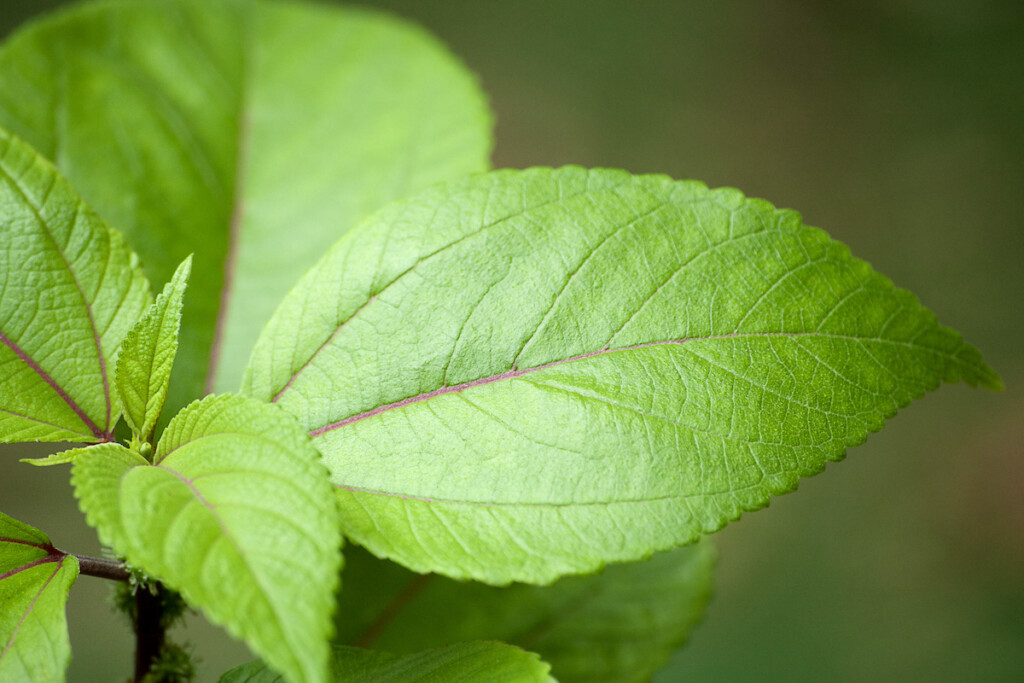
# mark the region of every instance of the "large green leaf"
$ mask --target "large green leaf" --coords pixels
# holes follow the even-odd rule
[[[711,592],[714,552],[709,540],[699,544],[661,553],[646,562],[609,566],[601,575],[565,578],[546,588],[521,584],[500,589],[475,582],[460,582],[435,575],[418,575],[352,546],[348,549],[337,618],[338,641],[396,652],[410,652],[455,642],[490,639],[505,641],[535,652],[552,665],[553,674],[563,683],[626,683],[647,681],[685,641],[702,616]]]
[[[166,282],[185,255],[196,254],[169,406],[175,409],[207,390],[235,388],[253,342],[282,296],[343,232],[379,206],[434,183],[486,168],[490,145],[490,114],[472,76],[429,34],[396,18],[361,9],[249,0],[118,0],[81,5],[51,16],[15,34],[0,51],[0,121],[52,158],[97,210],[127,235],[154,282]]]
[[[63,679],[71,656],[65,609],[69,591],[79,572],[77,558],[54,549],[47,535],[0,512],[0,681],[50,683]]]
[[[477,642],[459,644],[409,655],[398,655],[347,647],[335,647],[332,663],[331,680],[335,683],[556,683],[548,674],[550,666],[539,659],[536,655],[502,643],[492,642]],[[238,667],[221,676],[220,683],[280,683],[282,679],[257,661]]]
[[[385,209],[339,242],[287,297],[262,335],[246,373],[245,391],[293,412],[324,454],[342,507],[343,530],[362,546],[411,568],[499,584],[511,581],[546,582],[690,542],[786,492],[883,426],[885,419],[944,380],[998,387],[998,378],[956,332],[938,325],[932,314],[825,234],[802,224],[798,215],[730,190],[616,171],[569,168],[495,172],[431,190]]]
[[[120,351],[116,369],[116,383],[122,402],[126,421],[140,440],[148,441],[167,396],[171,372],[177,350],[183,300],[193,259],[189,256],[179,267],[149,310],[128,334]]]
[[[82,200],[55,168],[22,141],[0,129],[0,386],[0,442],[31,441],[109,441],[120,411],[117,394],[111,385],[114,357],[123,337],[150,301],[149,287],[136,258],[120,235],[110,229]]]
[[[225,394],[193,403],[171,421],[158,444],[152,466],[139,455],[112,443],[85,448],[73,457],[72,481],[84,512],[103,540],[133,564],[182,593],[189,603],[248,643],[252,649],[292,681],[323,681],[328,661],[328,645],[340,560],[337,512],[318,453],[290,417],[272,406]]]

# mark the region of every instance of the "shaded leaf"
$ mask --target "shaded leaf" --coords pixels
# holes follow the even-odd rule
[[[348,550],[336,622],[339,642],[405,653],[451,643],[474,640],[501,640],[535,652],[552,665],[552,673],[563,683],[626,683],[647,681],[685,641],[702,617],[710,596],[715,553],[709,540],[699,544],[658,554],[646,562],[610,566],[599,575],[565,578],[545,588],[518,584],[501,589],[474,582],[460,582],[435,575],[418,575],[352,546]]]
[[[416,570],[500,584],[516,581],[543,583],[688,543],[789,490],[883,426],[885,418],[945,380],[999,387],[999,378],[954,331],[938,325],[930,311],[798,216],[732,190],[616,171],[569,168],[495,172],[437,188],[385,209],[341,240],[286,298],[262,335],[246,372],[245,391],[294,413],[323,453],[338,495],[346,534],[372,551]]]
[[[189,252],[196,256],[168,405],[175,410],[206,391],[234,389],[259,331],[283,295],[344,231],[385,203],[441,181],[485,169],[490,146],[490,114],[472,76],[431,36],[403,21],[368,10],[299,3],[240,0],[119,0],[82,4],[51,15],[20,30],[0,49],[0,121],[53,159],[98,211],[127,235],[154,282],[165,282]]]
[[[84,513],[103,541],[133,564],[181,593],[189,603],[248,643],[252,649],[292,681],[324,681],[340,558],[337,513],[319,456],[291,418],[274,407],[237,396],[222,395],[193,403],[171,421],[158,444],[152,466],[134,452],[112,444],[86,449],[73,460],[72,479]]]
[[[148,441],[166,400],[171,372],[177,350],[183,301],[193,258],[189,256],[179,267],[149,310],[127,335],[120,350],[116,370],[117,389],[122,401],[125,419],[140,441]]]
[[[548,673],[551,668],[536,655],[502,643],[492,642],[459,644],[409,655],[399,655],[347,647],[336,647],[333,654],[331,680],[340,683],[555,683]],[[257,661],[231,670],[221,677],[220,683],[277,683],[284,680]]]
[[[69,591],[79,572],[77,558],[54,549],[47,535],[0,512],[0,681],[47,683],[63,679],[71,656],[66,617],[66,604]]]
[[[148,286],[137,259],[119,234],[110,229],[82,200],[54,167],[23,142],[0,129],[0,357],[0,443],[23,441],[108,441],[121,409],[111,383],[112,362],[121,340],[150,301]]]

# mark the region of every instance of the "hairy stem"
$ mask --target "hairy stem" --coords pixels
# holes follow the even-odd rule
[[[147,586],[139,586],[135,594],[136,610],[134,628],[136,635],[136,645],[134,683],[142,683],[162,651],[165,642],[166,634],[163,612],[162,594],[165,590],[161,584],[156,583],[151,591]]]
[[[118,561],[101,558],[97,558],[81,555],[74,555],[78,560],[81,574],[116,581],[124,582],[128,581],[130,574],[124,564]]]

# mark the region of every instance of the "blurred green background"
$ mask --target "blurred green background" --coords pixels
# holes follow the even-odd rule
[[[1024,681],[1024,301],[1024,2],[904,0],[738,2],[384,0],[368,3],[417,20],[440,36],[479,75],[497,113],[497,168],[575,163],[698,178],[713,186],[730,185],[802,212],[807,222],[824,228],[921,300],[982,350],[1009,386],[1001,395],[950,386],[920,402],[822,476],[802,482],[800,491],[718,533],[720,558],[717,593],[705,623],[657,681]],[[63,468],[40,470],[16,463],[19,454],[47,452],[42,448],[3,449],[0,460],[0,508],[50,533],[58,547],[99,553],[94,533],[81,522]],[[109,680],[130,670],[131,636],[117,617],[97,608],[108,595],[104,583],[87,577],[74,588],[69,608],[74,652],[71,681]],[[202,681],[249,657],[243,648],[197,618],[188,629],[204,662]],[[5,0],[0,5],[0,34],[61,2]]]

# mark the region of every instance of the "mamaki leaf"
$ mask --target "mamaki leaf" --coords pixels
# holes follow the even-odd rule
[[[501,584],[516,581],[543,583],[688,543],[796,488],[799,478],[816,474],[913,400],[947,380],[998,388],[1000,380],[958,333],[937,323],[933,314],[820,230],[803,225],[798,215],[728,189],[711,190],[696,182],[572,167],[486,173],[392,204],[340,240],[290,293],[265,329],[247,368],[244,391],[293,413],[324,455],[341,506],[343,530],[355,542],[414,570]]]
[[[178,337],[184,296],[193,258],[189,256],[178,268],[152,306],[127,335],[120,350],[116,370],[117,389],[122,401],[125,419],[139,440],[148,441],[166,400],[171,372],[178,346]]]
[[[66,604],[69,591],[79,574],[78,559],[54,548],[45,534],[0,512],[0,680],[14,682],[50,683],[63,679],[70,660],[70,649],[66,617]]]
[[[487,169],[492,118],[474,78],[438,41],[424,31],[389,15],[364,9],[332,7],[327,4],[252,0],[116,0],[82,4],[51,14],[15,33],[0,49],[0,121],[56,163],[101,215],[122,230],[142,257],[151,281],[165,283],[188,253],[196,254],[168,405],[172,412],[206,392],[234,390],[256,337],[282,296],[343,232],[383,205],[440,181]]]
[[[493,642],[475,642],[458,644],[408,655],[399,655],[350,647],[336,647],[333,654],[331,680],[337,683],[557,683],[548,674],[550,666],[540,660],[538,656],[503,643]],[[280,683],[283,679],[257,661],[233,669],[220,678],[220,683]]]
[[[152,465],[138,454],[112,443],[83,449],[73,459],[72,480],[83,511],[103,541],[133,564],[181,593],[190,605],[202,609],[208,618],[242,639],[289,681],[324,681],[328,663],[328,642],[340,565],[338,517],[320,457],[291,417],[273,406],[229,394],[195,401],[170,421],[156,449]]]
[[[552,666],[552,673],[563,683],[640,683],[649,679],[685,641],[702,617],[710,596],[715,554],[709,539],[697,544],[657,554],[645,562],[609,566],[599,575],[563,578],[552,585],[541,587],[517,584],[502,589],[475,582],[459,582],[436,575],[418,575],[355,546],[348,548],[336,621],[339,642],[405,653],[454,642],[490,639],[504,641],[537,653]]]
[[[83,201],[55,168],[25,143],[0,128],[0,362],[0,443],[27,441],[68,441],[89,442],[110,440],[120,409],[117,393],[111,385],[114,357],[123,337],[150,301],[149,287],[136,258],[119,234],[110,229]]]

